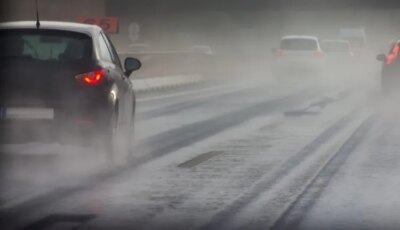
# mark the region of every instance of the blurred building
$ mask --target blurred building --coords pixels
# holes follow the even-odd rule
[[[83,16],[101,16],[105,15],[106,8],[105,5],[105,0],[39,0],[40,16],[42,20],[73,21],[78,17]],[[36,15],[35,4],[35,0],[0,0],[0,21],[27,20],[34,20]]]

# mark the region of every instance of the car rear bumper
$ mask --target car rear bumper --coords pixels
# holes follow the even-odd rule
[[[57,131],[57,127],[61,127],[51,121],[43,120],[22,120],[4,121],[4,120],[0,122],[0,135],[1,143],[29,142],[32,141],[56,141],[58,132]]]
[[[284,74],[290,74],[297,75],[302,74],[300,75],[307,74],[322,74],[326,66],[324,62],[316,60],[312,61],[310,60],[304,61],[282,60],[276,60],[274,64],[274,69],[277,73]]]
[[[2,143],[17,142],[42,141],[56,141],[61,139],[65,136],[82,136],[92,135],[97,132],[101,133],[109,120],[109,110],[105,108],[65,109],[54,108],[54,114],[46,113],[41,114],[35,113],[31,114],[31,116],[27,113],[14,114],[13,116],[5,117],[4,114],[0,122],[0,140]]]

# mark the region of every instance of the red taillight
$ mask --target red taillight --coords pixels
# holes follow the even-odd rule
[[[75,77],[80,83],[91,86],[95,86],[100,84],[104,79],[106,75],[107,70],[95,70],[97,71],[93,71],[75,76]]]
[[[320,51],[316,51],[312,53],[312,56],[317,57],[323,57],[323,53]]]
[[[396,45],[393,50],[391,55],[389,55],[387,61],[387,65],[390,65],[392,63],[398,58],[400,50],[400,45]]]
[[[275,57],[283,57],[287,55],[287,53],[283,50],[277,50],[274,54]]]

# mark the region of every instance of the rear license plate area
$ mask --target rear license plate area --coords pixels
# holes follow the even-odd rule
[[[3,120],[53,120],[54,118],[54,108],[28,108],[18,107],[20,108],[6,107],[8,108],[2,107],[4,108],[0,108],[0,119]]]

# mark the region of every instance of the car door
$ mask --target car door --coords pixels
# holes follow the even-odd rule
[[[120,119],[126,122],[131,122],[134,110],[134,98],[132,82],[130,80],[128,76],[126,76],[118,56],[116,52],[114,47],[108,37],[103,33],[101,33],[101,36],[108,49],[109,53],[111,57],[111,60],[114,65],[113,73],[116,78],[118,78],[119,98],[119,103]]]

